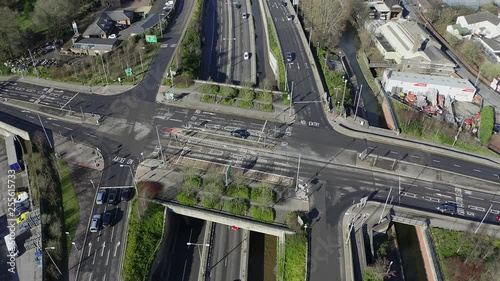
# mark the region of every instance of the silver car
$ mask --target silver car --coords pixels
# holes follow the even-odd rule
[[[90,228],[90,232],[98,232],[100,228],[101,216],[99,213],[98,215],[94,215],[92,218]]]

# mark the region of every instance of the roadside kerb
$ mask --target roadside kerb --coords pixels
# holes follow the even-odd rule
[[[255,24],[253,15],[249,17],[249,30],[250,42],[250,46],[251,62],[250,60],[251,68],[250,66],[251,72],[250,71],[251,80],[252,84],[255,85],[257,82],[256,61],[255,39],[255,31],[254,26]],[[251,11],[251,4],[250,0],[246,0],[247,10],[247,11]]]
[[[207,244],[210,246],[203,246],[202,249],[202,257],[200,261],[200,268],[198,277],[198,281],[205,281],[206,279],[205,275],[207,267],[208,260],[208,256],[210,249],[211,246],[212,248],[212,244],[210,242],[210,238],[213,227],[213,223],[209,221],[206,221],[207,228],[206,226],[205,230],[203,244]],[[164,209],[167,210],[167,208]]]
[[[205,84],[216,85],[222,87],[228,87],[243,90],[250,90],[258,92],[267,92],[276,95],[288,94],[287,93],[286,91],[272,90],[266,90],[255,87],[247,87],[240,85],[236,85],[218,82],[212,81],[199,80],[195,79],[194,82],[200,84]],[[203,86],[201,86],[197,88],[201,88]]]
[[[286,66],[284,62],[283,53],[278,33],[277,32],[276,27],[273,20],[268,4],[269,4],[268,0],[258,0],[258,2],[262,5],[263,5],[264,10],[264,14],[266,18],[266,23],[267,23],[267,18],[271,19],[272,23],[271,24],[275,37],[281,57],[277,58],[276,57],[277,63],[277,72],[276,77],[278,82],[277,85],[279,89],[280,84],[281,80],[280,82],[279,68],[278,64],[282,64],[284,68],[285,74],[285,84],[287,84],[286,70]],[[267,36],[268,45],[269,51],[272,55],[272,50],[270,46],[269,31],[266,24]],[[262,2],[266,2],[265,4]]]
[[[234,26],[233,22],[232,5],[228,0],[227,3],[229,3],[225,5],[228,6],[227,12],[228,10],[228,20],[229,24],[228,25],[229,27],[228,32],[229,30],[229,35],[226,41],[228,41],[228,56],[227,54],[228,62],[228,66],[229,70],[225,73],[229,73],[228,77],[231,81],[234,77],[234,72],[233,74],[234,69],[232,64],[233,52],[233,42],[232,38],[236,38],[233,36],[235,36],[233,30]]]
[[[321,79],[319,73],[316,63],[311,51],[310,44],[307,40],[302,26],[301,25],[298,16],[293,8],[293,5],[286,5],[287,9],[290,15],[294,15],[294,19],[291,21],[296,25],[298,32],[299,36],[305,49],[308,58],[318,90],[318,95],[320,98],[323,93],[328,91],[323,88],[323,84]],[[319,99],[322,100],[324,99]]]
[[[243,237],[241,247],[240,269],[240,281],[247,281],[248,262],[248,251],[250,242],[249,239],[249,230],[245,229],[246,230],[242,230],[243,234]]]
[[[376,141],[392,145],[396,145],[410,148],[413,150],[417,149],[455,158],[461,159],[465,158],[470,162],[488,166],[497,167],[500,163],[498,159],[485,156],[475,156],[468,153],[459,151],[452,148],[448,148],[437,144],[423,143],[415,139],[399,137],[395,135],[391,136],[383,136],[378,133],[368,132],[360,128],[351,128],[345,121],[341,119],[343,117],[338,116],[332,120],[328,118],[334,129],[338,132],[348,136],[360,139],[370,139],[370,141]]]
[[[260,14],[265,16],[262,16],[263,26],[265,35],[264,38],[266,46],[270,66],[273,71],[275,77],[277,77],[276,79],[278,82],[278,86],[279,84],[279,71],[277,58],[274,55],[271,50],[269,36],[268,24],[267,19],[268,19],[265,8],[263,7],[268,3],[264,4],[265,0],[257,0],[258,4],[259,3]]]
[[[420,226],[415,226],[417,235],[419,241],[419,245],[422,255],[425,251],[425,258],[423,255],[424,265],[425,269],[427,278],[428,281],[437,281],[438,279],[436,269],[438,266],[437,262],[432,254],[431,248],[427,239],[430,238],[426,233],[427,228],[425,225],[424,227]]]

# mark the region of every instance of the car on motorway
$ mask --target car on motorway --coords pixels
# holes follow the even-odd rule
[[[113,213],[115,213],[111,210],[107,210],[103,215],[102,222],[103,226],[112,226],[113,222]]]
[[[235,5],[236,9],[240,9],[241,8],[241,4],[239,3],[235,3]]]
[[[284,1],[280,2],[280,4],[282,7],[286,7],[287,5],[288,4]]]
[[[242,19],[248,19],[249,15],[248,13],[242,13]]]
[[[444,214],[448,214],[453,215],[456,213],[456,205],[448,203],[444,204],[441,204],[441,205],[437,207],[437,210]]]
[[[500,123],[496,123],[498,124],[495,124],[493,128],[493,132],[496,134],[500,133]]]
[[[287,15],[287,19],[288,21],[292,21],[293,19],[293,15]]]
[[[107,189],[103,189],[99,190],[96,196],[96,204],[104,204],[106,201],[107,193]]]
[[[249,52],[244,52],[244,57],[243,55],[244,59],[244,60],[248,60],[250,55],[249,56]]]
[[[107,202],[110,205],[116,205],[118,202],[118,189],[116,188],[111,188],[109,192]]]
[[[286,55],[287,62],[292,62],[293,60],[293,54],[291,52],[287,52]]]
[[[121,194],[120,199],[122,201],[129,201],[131,199],[132,191],[128,188],[124,188],[121,190]]]
[[[99,213],[98,215],[94,215],[92,218],[90,228],[90,232],[98,232],[100,228],[101,219],[101,215]]]
[[[231,131],[231,136],[236,137],[242,138],[245,139],[249,137],[250,135],[250,133],[246,130],[242,129],[238,129],[238,130]]]

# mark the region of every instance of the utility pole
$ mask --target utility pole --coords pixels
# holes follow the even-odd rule
[[[299,152],[299,158],[297,170],[296,181],[296,186],[295,190],[297,193],[298,189],[298,185],[299,179],[300,167],[301,155]]]
[[[359,109],[359,104],[361,97],[361,93],[363,85],[361,85],[359,90],[357,103],[355,111],[354,120],[355,121],[357,117],[358,107]]]
[[[482,225],[486,217],[490,212],[492,208],[492,204],[491,203],[488,209],[482,219],[480,223],[476,229],[475,228],[474,234],[476,234],[477,233],[479,229]]]
[[[166,161],[164,159],[162,146],[161,143],[159,134],[158,129],[157,125],[156,127],[155,125],[158,140],[160,152],[161,158],[162,161]]]
[[[381,213],[380,218],[378,224],[379,222],[379,225],[382,220],[385,210],[386,207],[390,196],[392,191],[392,187],[391,187],[385,202],[383,209]]]
[[[141,68],[143,72],[144,70],[144,69],[142,57],[142,53],[140,50],[139,53],[141,64]]]
[[[104,63],[104,55],[102,55],[100,56],[101,60],[103,69],[105,77],[106,83],[107,86],[108,84],[108,80],[106,71]]]
[[[292,81],[290,95],[290,102],[289,113],[289,117],[293,116],[292,115],[293,98],[293,91],[294,81]]]
[[[158,14],[158,16],[160,27],[160,36],[163,37],[163,33],[162,22],[162,18],[161,20],[160,16],[164,16],[164,14]]]
[[[474,87],[477,87],[478,82],[481,71],[482,70],[479,70],[474,84]]]
[[[53,148],[53,147],[49,139],[48,135],[41,119],[39,114],[37,112],[37,115],[43,130],[45,134],[47,140],[51,149]]]
[[[308,44],[310,49],[311,47],[311,39],[313,31],[313,29],[311,26],[309,29],[309,39]]]
[[[39,78],[39,74],[34,62],[32,54],[30,49],[28,49],[29,53],[32,63],[34,69],[34,73],[38,76],[36,77]]]
[[[401,180],[399,175],[398,177],[398,203],[400,206],[401,192]]]
[[[345,94],[347,81],[349,80],[345,79],[344,80],[344,87],[342,99],[341,104],[341,109],[343,113],[344,104]]]

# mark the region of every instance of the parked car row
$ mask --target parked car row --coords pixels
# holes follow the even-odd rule
[[[102,214],[97,214],[93,216],[91,221],[90,228],[90,232],[98,232],[101,228],[102,226],[107,227],[113,226],[115,222],[114,221],[115,214],[117,209],[110,209],[112,210],[108,210]]]
[[[117,204],[121,201],[129,201],[132,197],[132,191],[128,188],[108,188],[106,189],[100,189],[97,194],[96,197],[96,204],[104,204],[106,203],[110,205],[115,205]]]

